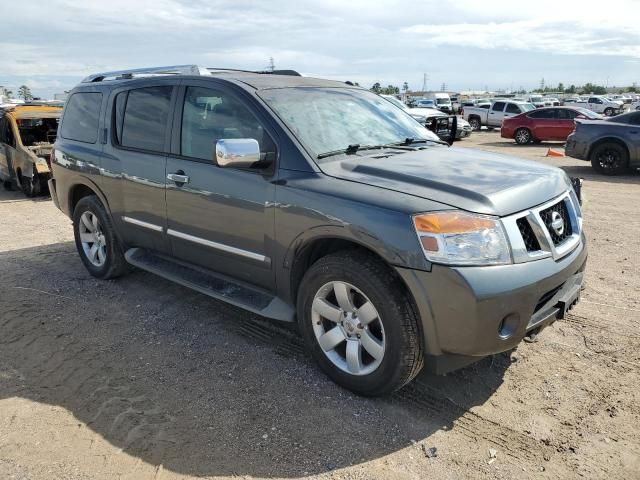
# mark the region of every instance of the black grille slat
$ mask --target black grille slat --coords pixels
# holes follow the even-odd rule
[[[554,245],[559,245],[569,237],[572,235],[572,227],[567,207],[565,201],[563,200],[544,210],[540,211],[540,216],[546,227],[550,235]],[[552,226],[552,220],[553,212],[558,212],[564,223],[564,230],[562,234],[558,235]]]
[[[527,252],[539,251],[541,249],[538,241],[529,222],[525,217],[518,218],[516,222],[525,244]]]
[[[564,285],[561,285],[545,293],[538,301],[534,310],[534,313],[538,312],[542,307],[551,300],[562,287]]]

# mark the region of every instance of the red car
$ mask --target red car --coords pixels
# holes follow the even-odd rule
[[[500,135],[504,138],[515,139],[516,143],[523,145],[531,142],[550,141],[565,141],[575,127],[574,119],[598,119],[603,117],[587,109],[576,107],[552,107],[550,108],[541,108],[503,119]]]

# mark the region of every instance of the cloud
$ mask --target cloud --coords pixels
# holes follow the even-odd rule
[[[597,13],[576,1],[538,0],[514,6],[511,1],[443,0],[349,0],[268,1],[244,0],[90,0],[48,0],[44,2],[3,2],[3,33],[0,39],[0,84],[13,84],[35,76],[68,77],[68,88],[89,73],[126,68],[189,63],[261,70],[273,56],[277,66],[325,77],[354,80],[366,85],[376,81],[399,84],[406,80],[415,86],[422,83],[422,72],[429,72],[431,86],[446,83],[466,88],[479,88],[489,83],[536,85],[541,75],[558,75],[557,82],[602,82],[605,74],[622,83],[637,80],[632,60],[640,58],[640,34],[636,24],[637,3],[632,0],[607,0],[607,13]]]

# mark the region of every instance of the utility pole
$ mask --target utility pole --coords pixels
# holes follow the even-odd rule
[[[423,78],[422,91],[425,92],[426,92],[427,88],[428,74],[426,73],[423,74]]]
[[[441,86],[441,91],[444,92],[446,91],[446,83],[443,82]]]
[[[271,57],[269,57],[269,63],[268,67],[267,67],[269,71],[273,72],[275,69],[274,59],[271,55]]]
[[[544,91],[545,87],[545,81],[544,77],[543,77],[540,82],[540,90],[541,92]]]

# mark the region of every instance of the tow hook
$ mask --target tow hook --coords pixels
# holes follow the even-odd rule
[[[537,337],[540,332],[540,328],[536,328],[527,333],[528,334],[524,337],[524,341],[528,343],[535,343],[539,340],[538,339]]]

